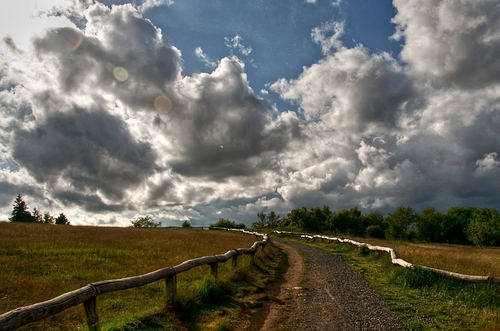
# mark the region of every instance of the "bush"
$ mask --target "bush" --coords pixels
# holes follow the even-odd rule
[[[238,224],[234,221],[232,221],[222,218],[221,218],[215,223],[210,224],[210,227],[219,227],[233,229],[244,229],[247,227],[242,223]]]
[[[381,225],[373,225],[368,227],[367,226],[366,233],[368,237],[375,238],[383,239],[385,238],[385,234],[384,230],[379,226]]]
[[[131,227],[139,227],[148,228],[161,227],[161,223],[160,221],[156,222],[153,220],[151,216],[147,215],[148,216],[140,216],[131,221]]]

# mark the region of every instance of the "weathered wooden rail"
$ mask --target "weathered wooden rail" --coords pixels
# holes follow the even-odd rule
[[[212,228],[219,230],[239,231],[244,234],[262,237],[262,241],[257,241],[249,248],[240,248],[231,250],[224,254],[212,256],[207,256],[189,260],[175,266],[163,268],[143,275],[113,280],[108,280],[92,283],[71,292],[66,293],[50,300],[27,306],[20,307],[0,315],[0,331],[14,330],[24,325],[50,317],[77,305],[83,304],[85,311],[89,330],[94,331],[101,330],[97,308],[97,296],[107,293],[124,290],[145,285],[156,281],[165,280],[166,284],[166,305],[173,303],[176,297],[177,281],[176,275],[199,266],[209,265],[212,276],[217,277],[218,263],[224,263],[232,258],[232,265],[236,267],[238,255],[250,254],[254,255],[261,246],[263,250],[270,238],[265,234],[234,229]]]
[[[392,248],[367,244],[348,239],[318,235],[312,235],[303,233],[299,233],[283,231],[272,231],[280,235],[285,235],[296,236],[306,240],[317,240],[315,239],[325,240],[329,243],[333,241],[337,241],[341,243],[348,243],[359,247],[364,246],[373,251],[382,251],[390,254],[392,263],[403,267],[413,269],[415,266],[423,269],[430,270],[448,277],[451,278],[463,281],[472,282],[482,282],[500,284],[500,277],[485,276],[467,275],[448,271],[410,263],[397,257],[396,251]]]

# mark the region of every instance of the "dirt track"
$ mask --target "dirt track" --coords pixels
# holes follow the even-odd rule
[[[351,331],[368,330],[372,331],[383,330],[407,330],[398,319],[389,309],[383,298],[374,291],[363,278],[353,271],[338,257],[319,249],[298,243],[280,244],[279,240],[273,239],[276,244],[281,246],[287,252],[290,266],[276,296],[272,301],[267,319],[262,323],[257,323],[259,328],[251,330],[263,330],[267,331],[276,330],[334,330]],[[301,253],[306,260],[305,267],[301,258],[297,251]]]

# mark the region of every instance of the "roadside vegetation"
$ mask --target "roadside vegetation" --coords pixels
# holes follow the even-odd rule
[[[427,207],[419,214],[410,207],[401,206],[385,216],[380,211],[374,211],[364,214],[356,207],[333,212],[326,205],[321,208],[315,207],[308,209],[304,207],[293,209],[282,219],[272,211],[267,214],[261,212],[257,214],[259,221],[253,223],[253,228],[266,228],[313,233],[323,233],[337,235],[346,235],[403,241],[484,246],[500,246],[500,214],[495,208],[461,207],[453,207],[445,212],[440,212],[431,207]]]
[[[255,237],[222,231],[212,231],[196,229],[77,227],[62,227],[36,223],[10,222],[0,224],[0,306],[0,313],[53,298],[59,295],[97,281],[135,276],[169,266],[173,266],[193,258],[224,253],[231,249],[249,247],[256,241]],[[218,330],[231,329],[233,324],[246,310],[246,294],[265,288],[266,283],[279,275],[275,271],[279,263],[281,252],[270,243],[263,251],[259,250],[254,259],[247,255],[238,257],[238,265],[234,269],[230,262],[219,265],[218,280],[210,276],[210,267],[195,268],[178,276],[178,296],[174,305],[165,310],[165,282],[158,282],[128,290],[97,296],[97,304],[102,330],[186,330],[195,328],[199,330]],[[87,330],[83,306],[77,306],[51,318],[22,327],[20,330]]]
[[[349,244],[309,242],[310,244],[340,256],[354,270],[363,276],[375,290],[385,298],[391,308],[412,331],[451,330],[485,330],[500,329],[500,286],[493,284],[473,284],[450,279],[430,271],[419,268],[412,270],[392,265],[390,257],[386,252],[372,252]],[[460,273],[470,268],[467,264],[472,262],[471,256],[477,256],[479,261],[474,262],[474,266],[482,269],[482,273],[499,275],[500,249],[479,248],[470,255],[465,252],[472,247],[467,248],[447,245],[428,245],[422,250],[406,245],[413,257],[425,265],[436,265],[442,267],[442,260],[451,259]],[[389,247],[395,247],[391,243],[378,241],[377,244]],[[427,250],[432,248],[439,253],[435,254],[425,254]],[[400,244],[396,250],[400,253],[405,244]],[[410,262],[414,262],[408,256],[402,256]]]

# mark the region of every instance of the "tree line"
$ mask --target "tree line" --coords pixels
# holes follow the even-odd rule
[[[372,211],[364,214],[356,207],[332,212],[329,206],[315,207],[309,209],[305,207],[294,209],[288,213],[286,217],[281,219],[272,211],[267,215],[262,212],[256,214],[259,220],[251,226],[256,227],[268,227],[316,233],[329,233],[335,235],[348,235],[383,239],[467,245],[494,246],[500,246],[500,213],[495,208],[461,207],[453,207],[445,212],[436,211],[434,207],[427,207],[420,213],[416,212],[410,207],[400,206],[386,216],[378,211]]]
[[[19,194],[14,201],[12,213],[9,221],[13,222],[38,223],[50,224],[65,225],[71,225],[64,213],[60,213],[59,216],[54,218],[49,212],[42,213],[35,207],[32,213],[29,209],[27,203],[23,199],[21,195]]]

